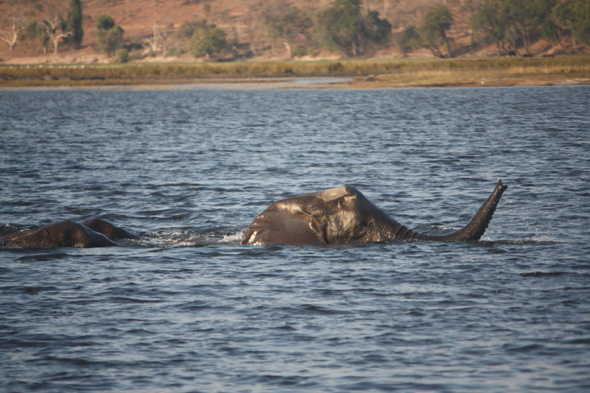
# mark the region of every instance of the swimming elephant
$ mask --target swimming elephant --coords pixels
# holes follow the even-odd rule
[[[31,230],[8,235],[0,239],[0,246],[9,248],[24,247],[68,247],[85,248],[113,246],[117,245],[114,240],[129,238],[134,238],[136,237],[125,230],[98,218],[93,219],[87,220],[80,224],[68,220],[47,225],[35,230]]]
[[[372,242],[391,240],[470,241],[479,240],[486,230],[498,203],[507,187],[500,180],[491,195],[468,225],[456,232],[448,235],[438,236],[424,235],[413,231],[391,219],[380,209],[371,203],[354,187],[346,186],[328,189],[320,192],[306,194],[274,202],[251,223],[244,235],[241,244],[261,245],[268,244],[308,244],[312,245]]]
[[[128,239],[133,239],[138,238],[126,230],[120,227],[114,225],[102,219],[98,218],[92,218],[82,222],[82,225],[93,230],[94,231],[104,235],[111,240]]]

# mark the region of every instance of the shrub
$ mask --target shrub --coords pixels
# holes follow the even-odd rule
[[[96,27],[97,31],[104,31],[112,29],[115,25],[113,18],[108,15],[101,15],[97,18]]]
[[[113,19],[107,15],[100,15],[97,19],[96,27],[98,39],[98,46],[100,50],[106,51],[109,56],[113,55],[117,49],[121,48],[124,31],[121,27],[116,25]]]
[[[182,52],[177,46],[173,46],[169,48],[168,51],[167,55],[170,56],[179,56],[183,53]]]
[[[226,33],[221,29],[212,25],[210,25],[205,28],[196,30],[189,43],[191,53],[196,57],[207,55],[210,56],[221,51],[222,50],[227,47]]]
[[[396,34],[396,42],[401,51],[405,53],[418,48],[422,45],[420,36],[418,30],[413,26],[409,26],[400,33]]]
[[[120,63],[125,63],[129,61],[129,52],[125,49],[120,49],[117,53],[116,55]]]
[[[308,54],[306,47],[305,47],[301,45],[297,46],[294,52],[294,55],[297,56],[304,56]]]

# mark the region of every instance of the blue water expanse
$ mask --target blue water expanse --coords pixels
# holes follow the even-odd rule
[[[0,90],[0,235],[67,219],[79,221],[98,215],[139,235],[139,239],[109,249],[0,249],[0,392],[298,392],[303,391],[590,392],[590,86],[451,89],[389,89],[381,90],[141,89],[119,90],[67,89]],[[398,242],[319,247],[299,246],[241,246],[238,241],[249,224],[271,201],[346,184],[354,186],[397,221],[413,229],[434,234],[463,227],[490,194],[499,178],[509,186],[482,241],[469,243]]]

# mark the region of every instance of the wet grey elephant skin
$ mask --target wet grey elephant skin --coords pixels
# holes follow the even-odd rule
[[[424,235],[411,230],[391,219],[380,209],[371,203],[354,187],[346,186],[328,189],[321,192],[305,194],[273,203],[252,222],[244,234],[241,244],[257,245],[274,244],[305,244],[314,245],[374,242],[393,240],[462,241],[478,241],[486,230],[504,191],[508,188],[500,180],[492,193],[468,225],[456,232],[448,235],[438,236]]]
[[[65,247],[86,248],[116,246],[115,240],[136,237],[127,231],[99,218],[95,218],[85,221],[81,224],[68,220],[50,224],[37,229],[8,235],[0,239],[0,246],[8,248],[37,247]]]

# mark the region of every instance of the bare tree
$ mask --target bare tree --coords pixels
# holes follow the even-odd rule
[[[173,36],[173,26],[170,22],[162,29],[159,28],[157,24],[155,18],[152,22],[153,33],[151,37],[144,40],[143,45],[146,48],[143,54],[146,55],[148,54],[154,56],[161,52],[165,57],[168,52],[168,48],[175,43]]]
[[[66,9],[63,2],[53,0],[46,3],[47,16],[41,24],[47,35],[52,42],[54,47],[54,54],[58,53],[59,40],[72,34],[70,32],[64,32],[60,33],[59,30],[62,26],[64,20],[62,15],[65,13]]]
[[[257,28],[259,23],[263,23],[259,19],[261,18],[260,11],[265,3],[260,0],[247,0],[246,5],[246,11],[242,17],[242,22],[246,27],[244,34],[246,38],[247,42],[249,42],[252,55],[257,55],[256,44],[265,36],[264,32]]]
[[[16,45],[19,33],[25,30],[27,21],[22,15],[25,6],[20,2],[14,1],[10,3],[9,15],[2,18],[2,24],[3,28],[0,32],[0,37],[6,42],[10,49],[12,51]]]
[[[175,44],[174,35],[174,25],[171,23],[167,23],[164,29],[160,31],[161,35],[161,48],[162,52],[165,57],[168,55],[169,47],[170,47]]]
[[[151,38],[145,38],[143,45],[146,49],[145,48],[144,55],[149,54],[154,57],[160,49],[161,45],[160,43],[161,39],[161,34],[158,28],[155,20],[152,20],[153,34]]]

